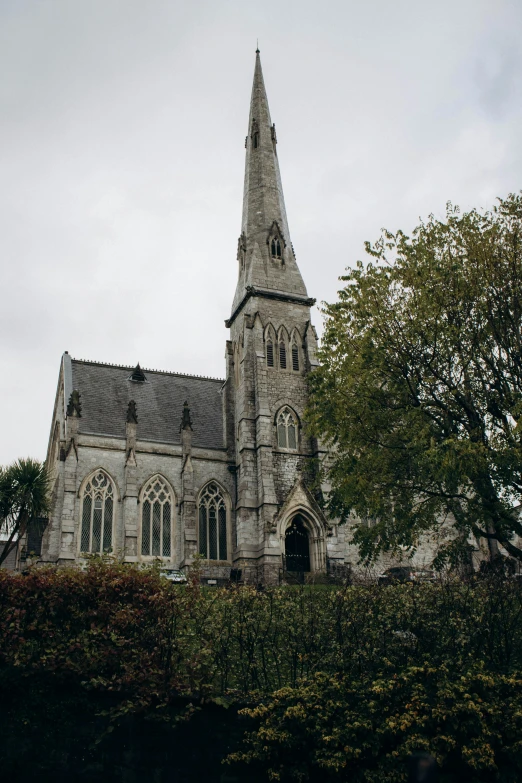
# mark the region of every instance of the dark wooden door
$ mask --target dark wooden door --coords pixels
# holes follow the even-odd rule
[[[287,531],[285,537],[285,563],[287,571],[300,572],[310,572],[310,564],[309,541],[308,534],[301,518],[296,515]]]

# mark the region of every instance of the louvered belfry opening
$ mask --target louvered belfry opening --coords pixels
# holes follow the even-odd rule
[[[309,536],[301,516],[297,515],[292,521],[286,532],[285,539],[285,566],[287,571],[296,572],[310,572],[310,559]]]
[[[285,369],[286,369],[286,346],[283,339],[282,341],[281,339],[279,346],[279,362],[280,368]]]
[[[274,349],[272,340],[268,340],[267,345],[266,351],[267,353],[267,366],[272,367],[274,366]]]
[[[292,355],[292,367],[294,371],[298,372],[299,370],[299,354],[297,345],[293,344],[292,347],[291,351]]]

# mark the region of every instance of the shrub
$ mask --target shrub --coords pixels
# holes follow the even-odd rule
[[[420,750],[428,751],[438,760],[445,783],[500,781],[504,783],[519,781],[522,774],[522,679],[500,675],[487,675],[479,665],[458,674],[446,665],[439,667],[426,666],[409,666],[400,674],[389,674],[385,665],[379,678],[360,680],[320,673],[293,688],[280,689],[266,702],[242,712],[260,723],[259,728],[248,736],[245,749],[230,756],[229,761],[245,763],[264,768],[271,781],[349,781],[353,783],[393,783],[406,780],[406,761],[411,754]]]
[[[164,737],[165,753],[175,753],[178,741],[188,745],[194,715],[222,715],[200,721],[208,737],[225,716],[236,746],[250,719],[249,745],[242,751],[222,742],[222,757],[234,749],[234,763],[249,764],[248,774],[303,777],[357,775],[353,780],[372,781],[372,774],[400,780],[402,760],[413,747],[428,748],[437,755],[448,775],[475,775],[474,780],[510,780],[511,770],[517,770],[522,660],[522,591],[516,581],[490,577],[466,584],[452,580],[429,585],[363,586],[329,589],[276,587],[259,592],[249,586],[207,591],[194,578],[187,587],[171,585],[154,570],[94,558],[85,571],[34,567],[26,576],[0,572],[0,729],[2,770],[20,778],[20,764],[30,777],[36,771],[76,770],[75,764],[108,763],[105,759],[147,745],[155,737]],[[236,712],[242,706],[251,711],[237,721]]]

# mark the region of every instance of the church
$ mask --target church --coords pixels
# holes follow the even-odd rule
[[[274,584],[293,572],[301,578],[328,573],[341,574],[356,556],[347,542],[348,531],[326,518],[320,505],[321,492],[317,467],[326,456],[319,443],[306,430],[307,375],[316,365],[317,334],[311,322],[310,307],[316,302],[309,295],[297,264],[289,232],[279,168],[276,131],[271,120],[260,60],[257,50],[248,124],[241,233],[237,245],[237,284],[227,325],[231,335],[226,344],[226,379],[218,379],[77,360],[65,352],[62,357],[47,458],[53,478],[52,511],[43,542],[42,561],[59,564],[81,563],[88,554],[110,552],[126,561],[146,563],[159,559],[167,567],[185,569],[200,555],[204,577],[220,583],[234,576],[246,582]]]

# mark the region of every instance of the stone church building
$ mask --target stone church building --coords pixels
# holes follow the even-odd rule
[[[66,352],[62,358],[47,459],[54,476],[53,509],[43,542],[42,561],[61,564],[81,562],[86,553],[114,552],[130,562],[150,562],[159,557],[170,567],[184,569],[199,552],[207,578],[226,579],[239,573],[246,582],[278,582],[286,572],[310,573],[341,572],[350,558],[344,530],[326,519],[317,500],[316,464],[324,457],[316,440],[307,435],[304,418],[307,401],[307,375],[316,364],[317,337],[309,311],[315,300],[310,298],[298,267],[290,236],[279,169],[276,132],[270,116],[260,59],[257,51],[247,136],[242,225],[237,249],[238,281],[227,326],[231,333],[226,345],[226,379],[216,379],[75,360]]]

